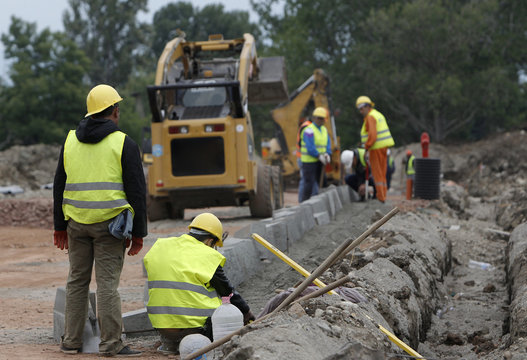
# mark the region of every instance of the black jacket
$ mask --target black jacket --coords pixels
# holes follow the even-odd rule
[[[124,191],[128,201],[135,213],[132,236],[144,238],[147,234],[146,191],[145,179],[138,145],[127,135],[124,142],[121,161],[123,173],[123,181]],[[120,130],[110,119],[94,119],[90,117],[80,122],[75,132],[78,140],[84,143],[98,143],[108,135]],[[62,209],[63,194],[65,187],[67,177],[64,167],[64,144],[61,150],[55,175],[53,188],[54,204],[54,229],[58,231],[62,230],[66,230],[67,226]]]
[[[237,307],[245,315],[250,309],[246,302],[238,292],[234,290],[234,288],[231,284],[226,275],[222,267],[219,265],[210,281],[210,285],[214,288],[219,295],[223,297],[228,295],[233,294],[230,300],[230,303]]]

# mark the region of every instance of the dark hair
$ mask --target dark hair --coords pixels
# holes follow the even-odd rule
[[[114,109],[114,108],[119,107],[118,103],[115,104],[110,106],[100,112],[94,114],[90,116],[95,119],[102,118],[109,116],[113,113]]]
[[[205,234],[196,234],[198,233],[191,231],[194,229],[191,229],[188,234],[189,235],[193,237],[197,240],[201,242],[203,242],[211,238],[214,240],[213,246],[217,243],[218,239],[213,235],[209,233]]]

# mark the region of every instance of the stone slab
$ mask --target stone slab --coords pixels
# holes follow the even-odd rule
[[[218,249],[227,258],[224,268],[225,273],[233,286],[237,286],[247,278],[256,273],[260,267],[260,260],[259,253],[256,247],[255,240],[247,239],[230,238],[223,248]]]
[[[141,309],[130,311],[123,314],[123,331],[127,338],[131,338],[135,337],[152,335],[154,330],[147,313],[146,307]]]
[[[266,225],[266,232],[268,235],[267,237],[261,236],[266,240],[273,245],[279,250],[284,252],[288,250],[288,241],[287,243],[288,232],[286,222],[283,218],[280,220],[276,220]],[[261,244],[257,243],[258,250],[264,252],[264,257],[267,258],[273,257],[272,256],[269,251]]]
[[[315,221],[318,226],[323,225],[329,224],[331,221],[329,215],[327,211],[323,212],[319,212],[314,214]]]

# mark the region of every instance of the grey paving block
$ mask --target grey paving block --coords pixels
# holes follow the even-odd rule
[[[83,337],[83,344],[82,353],[98,353],[98,346],[100,342],[100,331],[96,316],[96,293],[90,290],[88,297],[89,304],[88,315],[84,328]],[[65,314],[66,292],[64,287],[57,288],[53,312],[53,338],[57,343],[61,343],[61,338],[64,334],[65,322]]]
[[[268,235],[267,237],[261,236],[266,240],[280,250],[284,252],[288,250],[288,244],[287,240],[288,236],[287,219],[278,219],[266,225],[266,232]],[[258,244],[258,248],[261,249],[263,248],[266,255],[265,257],[269,259],[269,251],[265,249],[262,245]]]
[[[247,239],[229,238],[229,241],[221,248],[218,250],[227,258],[224,268],[225,273],[233,285],[236,286],[254,274],[259,270],[261,264],[260,261],[259,253],[256,247],[255,240]]]
[[[311,206],[302,203],[298,206],[299,208],[299,213],[301,222],[301,226],[303,230],[304,233],[310,230],[316,225],[315,220],[313,214],[314,214],[313,209]]]
[[[351,203],[351,199],[350,190],[349,192],[350,187],[347,185],[340,185],[337,187],[337,191],[342,204],[345,205]]]
[[[135,337],[152,335],[154,330],[155,330],[152,325],[149,319],[146,308],[130,311],[123,314],[123,331],[127,338],[131,338]]]
[[[301,203],[303,205],[307,205],[312,207],[313,213],[323,212],[324,211],[328,211],[328,205],[326,202],[325,198],[319,195],[317,195]]]
[[[342,209],[342,202],[338,193],[338,190],[336,186],[332,185],[328,188],[328,196],[329,196],[333,199],[335,206],[335,214]]]
[[[331,221],[328,212],[319,212],[314,214],[314,217],[317,225],[325,225],[330,223]]]
[[[327,211],[330,218],[330,219],[334,219],[336,214],[336,206],[333,198],[328,191],[326,191],[316,196],[320,196],[325,202],[327,207]]]
[[[360,201],[360,197],[358,193],[354,190],[350,188],[349,187],[350,197],[352,202],[358,202]]]

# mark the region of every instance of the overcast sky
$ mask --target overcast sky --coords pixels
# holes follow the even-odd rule
[[[0,0],[1,9],[0,14],[0,33],[7,33],[10,25],[10,17],[14,15],[26,21],[37,23],[37,31],[42,31],[45,27],[49,27],[52,31],[58,31],[63,30],[62,19],[62,14],[68,7],[68,0]],[[257,15],[251,9],[250,0],[185,0],[192,3],[196,7],[202,7],[205,5],[215,3],[222,3],[227,11],[236,10],[244,10],[249,12],[251,21],[256,22]],[[149,13],[139,13],[140,21],[151,22],[153,15],[157,10],[165,5],[177,1],[163,0],[148,0]],[[0,77],[6,79],[7,67],[8,67],[4,58],[4,47],[0,40]]]

